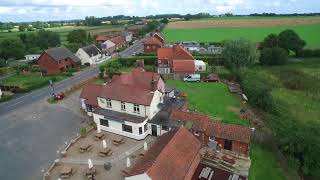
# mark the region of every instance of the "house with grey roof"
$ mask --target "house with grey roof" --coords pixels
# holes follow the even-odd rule
[[[101,52],[99,48],[98,48],[93,44],[91,45],[90,45],[80,48],[79,49],[76,53],[76,56],[81,60],[81,64],[84,65],[93,65],[102,63],[105,58],[105,55],[102,53]]]
[[[72,68],[79,69],[81,62],[82,61],[69,50],[66,48],[58,47],[56,48],[51,48],[47,50],[39,57],[38,62],[40,68],[43,74],[49,74],[47,75],[57,74],[61,73],[67,70]]]

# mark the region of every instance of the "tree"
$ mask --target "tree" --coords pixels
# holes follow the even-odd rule
[[[19,25],[19,30],[20,32],[24,32],[26,30],[26,26],[24,25]]]
[[[168,24],[169,22],[168,18],[165,18],[160,21],[160,22],[164,24]]]
[[[278,35],[276,34],[269,34],[264,40],[261,44],[261,48],[268,48],[279,47],[280,45],[280,40]]]
[[[249,41],[244,39],[241,39],[237,40],[230,40],[225,42],[224,47],[222,54],[225,60],[225,64],[227,68],[228,68],[232,71],[237,72],[241,71],[241,69],[245,68],[255,62],[257,58],[257,54],[255,45]]]
[[[291,30],[285,30],[279,34],[280,46],[282,48],[288,51],[288,54],[290,50],[294,52],[295,52],[296,56],[300,50],[306,45],[306,42],[300,38],[298,34],[295,31]]]
[[[68,33],[67,37],[67,41],[70,43],[76,43],[82,45],[80,46],[87,45],[88,41],[88,36],[86,31],[82,29],[76,29],[78,30],[74,30]]]
[[[61,43],[60,36],[56,32],[50,31],[40,30],[37,34],[37,45],[43,50],[45,50],[49,48],[50,47],[56,47],[60,45]]]
[[[288,61],[288,54],[286,50],[282,48],[278,47],[275,47],[271,48],[267,47],[267,48],[262,49],[261,54],[259,60],[259,62],[263,65],[283,65],[287,63]]]
[[[13,58],[18,59],[23,57],[25,52],[25,47],[20,39],[6,39],[2,41],[1,40],[0,47],[0,57],[5,58],[3,59],[8,60],[9,58]]]
[[[111,80],[113,78],[113,76],[121,74],[120,69],[122,65],[119,61],[115,61],[111,62],[107,65],[105,69],[105,72]]]

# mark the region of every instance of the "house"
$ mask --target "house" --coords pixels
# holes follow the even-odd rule
[[[129,31],[125,31],[121,33],[121,36],[124,37],[127,43],[131,42],[133,39],[133,33]]]
[[[92,114],[94,121],[97,125],[100,125],[102,130],[139,140],[144,139],[151,131],[148,122],[151,119],[160,111],[160,104],[163,103],[165,89],[165,85],[159,74],[149,72],[145,72],[144,68],[139,67],[129,73],[114,77],[108,84],[101,86],[87,86],[83,89],[80,97],[82,104],[82,108],[87,111],[90,115]]]
[[[38,60],[38,59],[40,56],[40,54],[29,54],[31,55],[26,55],[24,56],[26,61],[29,61]]]
[[[190,73],[194,73],[195,71],[194,57],[192,56],[190,52],[189,52],[180,45],[173,45],[173,47],[167,48],[158,48],[157,52],[158,64],[158,73],[160,74],[181,73],[186,73],[184,72]],[[174,71],[176,70],[177,72]]]
[[[109,40],[115,44],[115,49],[117,50],[122,48],[126,46],[126,39],[124,37],[120,36],[117,36],[112,38]]]
[[[206,71],[206,63],[205,65],[204,61],[200,60],[196,60],[194,61],[195,65],[195,71],[198,72],[202,72]]]
[[[153,36],[149,37],[146,41],[145,43],[144,41],[144,52],[147,53],[157,53],[157,49],[163,47],[163,43],[157,38]]]
[[[103,43],[108,40],[110,39],[110,38],[106,36],[98,35],[96,38],[96,42],[99,43]]]
[[[76,53],[76,56],[81,60],[81,64],[84,65],[86,64],[93,65],[101,63],[104,58],[104,56],[101,52],[94,44],[90,45],[80,48],[79,49]]]
[[[201,142],[190,133],[187,129],[183,128],[179,128],[171,131],[165,134],[158,139],[138,162],[134,164],[132,168],[127,171],[125,180],[180,180],[190,180],[193,176],[201,160],[199,152],[201,147]]]
[[[165,40],[163,36],[158,32],[157,32],[152,35],[152,36],[156,38],[164,45],[165,44]]]
[[[193,51],[200,51],[200,44],[196,42],[183,42],[179,45],[182,45],[186,50],[187,48],[187,50],[192,52]]]
[[[212,45],[208,47],[208,52],[212,54],[222,54],[223,48],[218,46],[217,46]]]
[[[101,44],[101,48],[103,53],[108,55],[112,55],[112,54],[116,49],[116,44],[111,41],[112,40],[109,40],[105,41],[105,42]]]
[[[176,121],[180,122],[186,126],[203,144],[208,146],[214,149],[222,149],[227,150],[241,154],[247,156],[249,155],[249,146],[251,138],[252,129],[236,125],[226,124],[218,122],[213,121],[212,119],[207,116],[195,113],[186,112],[178,110],[173,110],[170,115],[170,121]]]
[[[74,68],[79,68],[80,64],[81,64],[81,60],[70,51],[68,49],[59,47],[57,48],[51,48],[47,50],[39,57],[38,62],[39,65],[42,72],[49,75],[53,74],[57,74],[66,71],[67,69]]]

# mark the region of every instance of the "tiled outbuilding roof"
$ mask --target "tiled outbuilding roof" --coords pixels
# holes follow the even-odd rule
[[[193,60],[173,60],[173,62],[172,69],[174,73],[184,73],[184,74],[186,73],[191,74],[195,73],[195,65]]]
[[[199,151],[201,147],[201,142],[191,134],[188,130],[184,128],[180,128],[179,130],[175,130],[161,136],[157,142],[148,150],[143,158],[129,171],[129,175],[132,176],[145,173],[152,179],[157,180],[183,180],[188,173],[194,170],[190,167],[196,160],[199,155]],[[195,172],[191,172],[192,175]]]

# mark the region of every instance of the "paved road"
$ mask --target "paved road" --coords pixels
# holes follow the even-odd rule
[[[62,147],[64,143],[73,135],[79,131],[83,121],[87,120],[87,116],[82,116],[76,111],[80,109],[79,94],[76,94],[72,102],[64,106],[54,105],[48,105],[45,100],[50,96],[51,92],[50,87],[45,87],[16,98],[8,102],[0,104],[0,179],[9,180],[33,179],[41,179],[41,170],[46,169],[51,161],[57,158],[56,151]],[[54,84],[55,89],[58,93],[80,82],[98,75],[100,67],[96,66],[83,71],[72,77],[63,81]],[[143,46],[141,41],[119,54],[123,57],[128,57],[134,52],[140,52]]]

